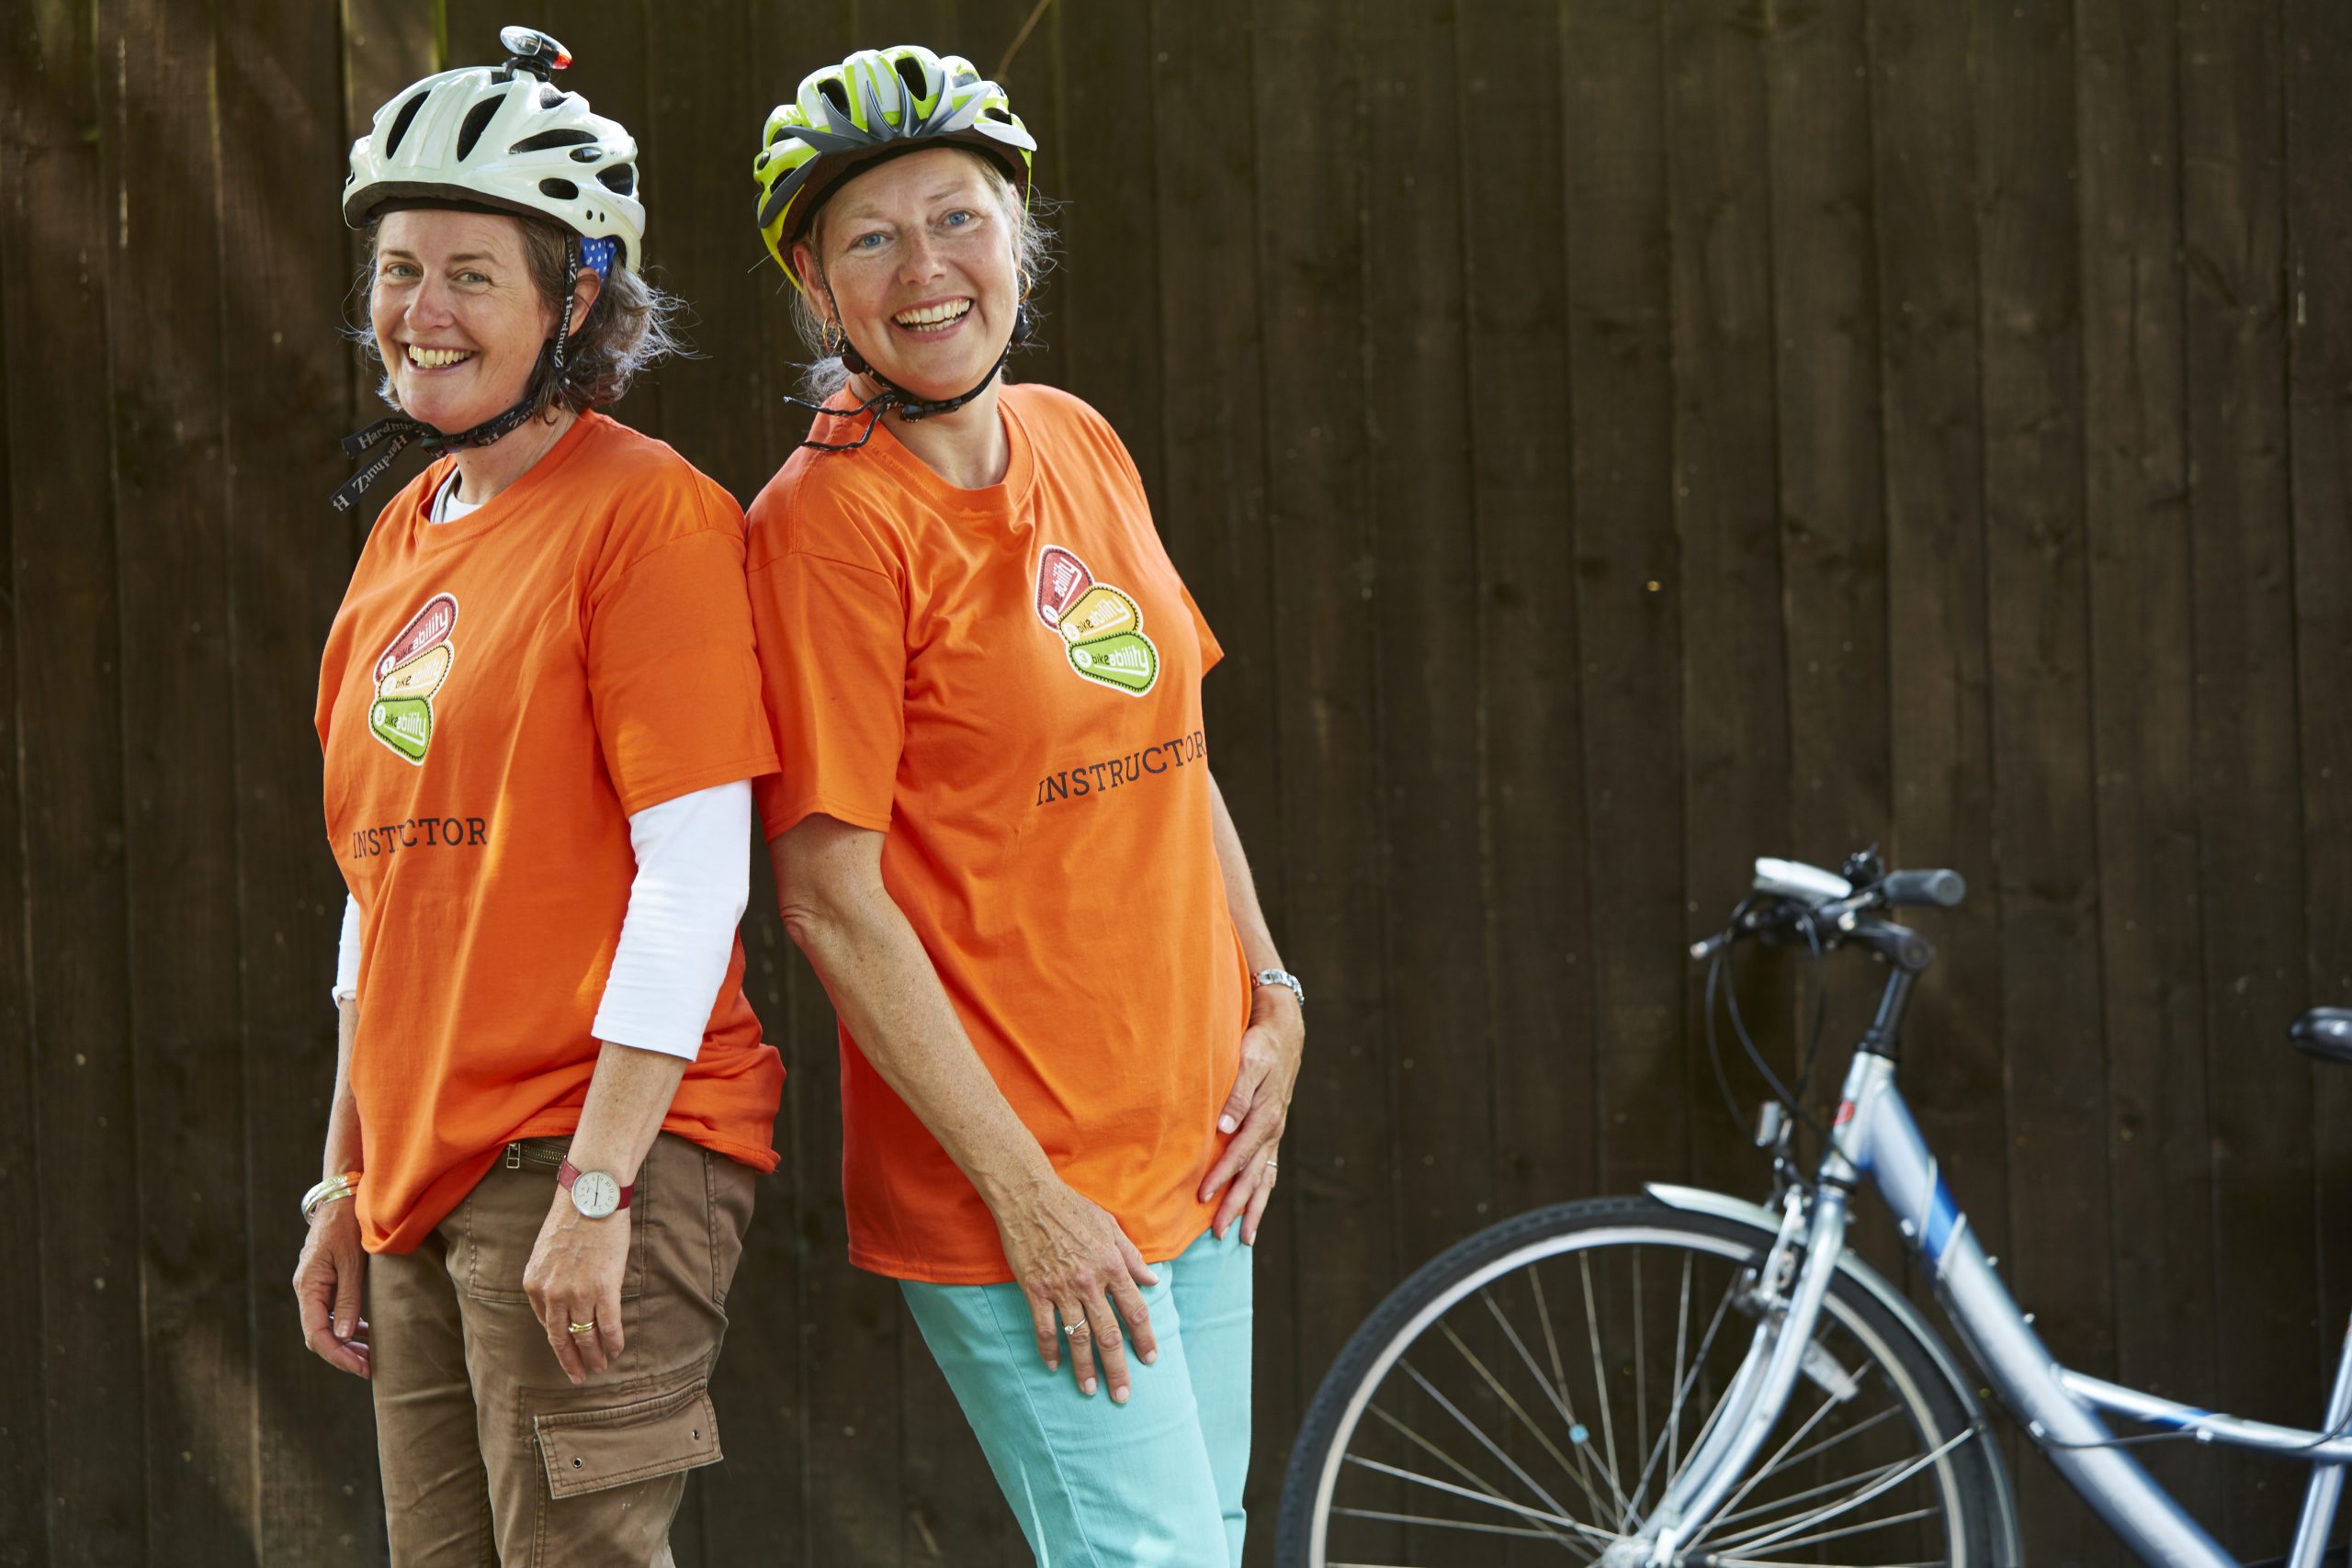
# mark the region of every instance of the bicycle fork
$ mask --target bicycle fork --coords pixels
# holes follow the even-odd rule
[[[1748,1473],[1782,1414],[1814,1349],[1814,1334],[1844,1247],[1855,1166],[1833,1145],[1811,1195],[1792,1187],[1784,1198],[1781,1227],[1758,1274],[1757,1297],[1761,1314],[1747,1355],[1713,1415],[1696,1450],[1636,1536],[1604,1553],[1599,1568],[1668,1568],[1724,1507]]]

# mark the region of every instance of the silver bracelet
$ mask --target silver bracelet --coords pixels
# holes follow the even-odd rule
[[[1255,973],[1254,980],[1257,987],[1280,986],[1287,987],[1294,995],[1303,1011],[1306,1002],[1303,986],[1297,977],[1283,970],[1271,968]]]
[[[356,1196],[362,1174],[355,1171],[329,1177],[315,1184],[306,1191],[300,1201],[301,1213],[306,1225],[311,1223],[317,1211],[327,1203]]]

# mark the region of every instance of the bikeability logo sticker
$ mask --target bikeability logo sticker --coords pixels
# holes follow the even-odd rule
[[[1078,556],[1056,545],[1042,552],[1036,592],[1036,611],[1043,623],[1063,639],[1070,668],[1083,679],[1139,696],[1152,690],[1159,671],[1159,657],[1155,644],[1143,632],[1143,616],[1134,599],[1120,588],[1098,582]]]
[[[376,694],[369,710],[369,728],[374,737],[408,763],[421,766],[431,742],[435,727],[434,696],[447,680],[456,652],[450,638],[459,610],[455,596],[445,592],[432,596],[393,640],[375,664]]]

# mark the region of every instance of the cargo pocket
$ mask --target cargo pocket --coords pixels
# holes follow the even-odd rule
[[[559,1500],[716,1462],[722,1458],[707,1379],[698,1379],[685,1387],[598,1409],[534,1415],[533,1422],[551,1497]]]

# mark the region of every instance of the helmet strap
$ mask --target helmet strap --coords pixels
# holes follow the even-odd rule
[[[444,434],[435,427],[401,413],[391,414],[343,439],[342,447],[347,459],[367,461],[335,491],[330,500],[336,512],[348,513],[368,488],[386,472],[411,443],[421,442],[424,450],[436,456],[448,451],[491,445],[517,430],[538,412],[535,372],[520,401],[490,419],[456,434]],[[558,330],[542,352],[559,381],[563,376],[582,258],[577,237],[566,238],[567,276],[573,286],[565,291]],[[368,456],[379,445],[383,450]]]
[[[910,423],[955,412],[981,395],[999,376],[1012,353],[1030,344],[1034,335],[1034,325],[1025,296],[1018,302],[1014,325],[996,361],[976,384],[962,394],[944,400],[923,400],[875,370],[850,341],[828,280],[825,284],[828,299],[833,304],[833,319],[826,327],[823,346],[836,355],[852,373],[870,378],[882,389],[852,409],[840,409],[786,395],[785,402],[815,412],[851,418],[865,415],[868,425],[854,442],[829,443],[806,438],[801,446],[822,451],[854,450],[868,443],[882,417],[895,411],[902,420]]]

